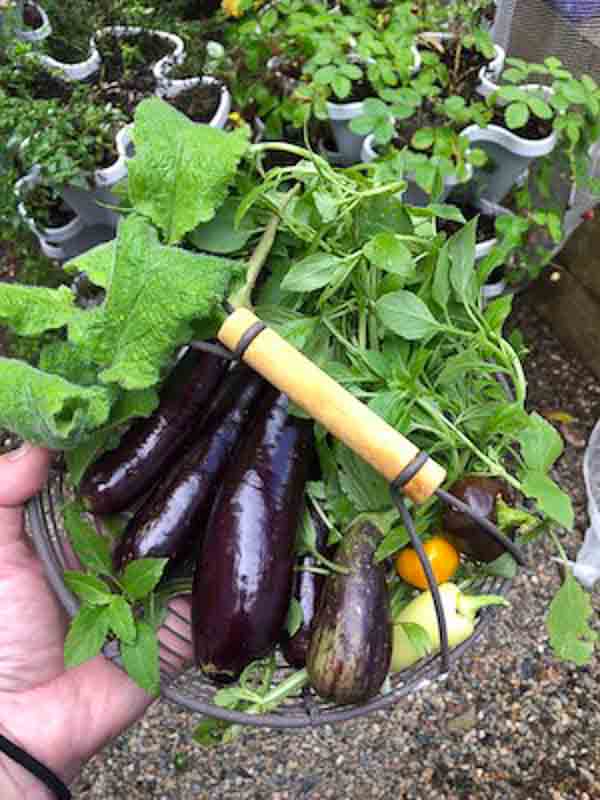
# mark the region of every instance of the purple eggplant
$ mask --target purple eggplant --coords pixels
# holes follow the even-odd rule
[[[310,641],[313,622],[318,605],[318,601],[325,581],[326,575],[312,572],[306,569],[320,565],[317,559],[312,553],[307,553],[299,559],[294,579],[293,597],[298,601],[301,607],[303,616],[301,625],[297,632],[291,637],[285,631],[282,637],[281,646],[283,656],[289,665],[300,669],[305,666]],[[327,558],[332,556],[333,547],[327,547],[328,529],[319,515],[311,510],[310,515],[316,532],[315,548]]]
[[[187,556],[203,531],[224,471],[231,455],[244,430],[254,406],[267,384],[258,374],[245,365],[238,365],[224,378],[194,443],[186,450],[182,460],[165,481],[154,490],[130,520],[114,553],[114,561],[116,569],[123,569],[129,561],[139,558],[154,557],[182,558]]]
[[[195,661],[207,675],[218,681],[228,681],[236,678],[249,663],[268,654],[279,640],[286,618],[292,591],[295,537],[303,507],[304,493],[312,452],[312,423],[289,415],[287,397],[270,387],[260,405],[254,425],[233,457],[212,510],[196,567],[192,595],[192,627]]]
[[[311,685],[322,698],[341,704],[363,703],[378,693],[389,671],[392,652],[392,627],[389,598],[384,565],[375,561],[374,555],[381,538],[381,532],[369,519],[359,518],[345,535],[336,552],[335,562],[348,572],[330,574],[325,581],[314,623],[307,659],[307,669]]]
[[[145,493],[170,464],[191,430],[199,423],[199,419],[207,410],[208,404],[227,369],[228,361],[218,356],[189,349],[175,366],[162,390],[158,408],[148,417],[135,421],[124,435],[116,448],[105,453],[88,468],[82,479],[79,490],[89,509],[95,513],[114,513],[125,510]]]

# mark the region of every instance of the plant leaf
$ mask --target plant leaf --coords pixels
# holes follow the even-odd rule
[[[590,662],[594,647],[594,643],[599,635],[588,624],[593,611],[590,595],[582,588],[574,577],[570,569],[566,569],[565,581],[551,602],[547,618],[547,625],[550,637],[550,643],[556,656],[563,661],[570,661],[578,666],[582,666]]]
[[[126,644],[133,645],[137,637],[136,625],[130,605],[124,597],[119,595],[114,596],[109,608],[109,623],[111,629],[121,642],[125,642]]]
[[[85,273],[90,282],[96,286],[106,289],[108,285],[109,277],[114,259],[116,246],[116,242],[113,240],[109,242],[100,244],[88,250],[82,254],[64,263],[63,268],[67,273],[76,273],[81,272]]]
[[[124,667],[131,678],[150,695],[154,696],[158,695],[160,688],[159,649],[157,634],[149,624],[139,621],[136,625],[137,632],[134,643],[121,642],[121,654]]]
[[[93,606],[83,605],[71,621],[65,642],[64,653],[65,665],[70,668],[75,667],[93,658],[99,654],[107,637],[109,628],[109,614],[107,606]]]
[[[141,216],[131,215],[120,224],[114,262],[105,304],[77,320],[69,329],[69,338],[104,367],[99,377],[102,382],[119,384],[126,389],[145,389],[159,382],[162,370],[176,349],[191,338],[193,323],[208,318],[224,295],[232,276],[239,268],[235,262],[222,258],[197,254],[177,248],[160,246],[156,231]]]
[[[536,412],[532,412],[529,416],[529,423],[526,429],[522,430],[519,436],[522,456],[528,469],[541,472],[546,472],[562,454],[564,446],[562,438],[553,425]]]
[[[0,426],[31,442],[58,450],[71,448],[85,440],[89,433],[106,422],[110,413],[111,393],[106,387],[96,386],[90,387],[77,385],[55,375],[51,375],[15,359],[0,358]]]
[[[475,253],[477,218],[473,218],[448,240],[448,252],[451,263],[450,280],[453,289],[458,301],[464,304],[473,302],[476,295],[475,264]]]
[[[392,331],[407,340],[420,340],[435,334],[441,330],[441,326],[431,313],[427,306],[421,299],[411,292],[402,290],[381,296],[376,305],[377,313],[381,321]]]
[[[391,233],[383,232],[376,235],[364,248],[365,255],[370,262],[382,270],[407,278],[414,273],[414,261],[410,250]]]
[[[295,263],[284,277],[281,284],[281,288],[286,291],[301,292],[307,292],[322,288],[332,281],[337,270],[343,262],[339,258],[326,254],[315,254]]]
[[[75,297],[72,291],[64,285],[54,289],[1,282],[0,287],[0,324],[9,326],[15,333],[21,336],[37,336],[49,330],[55,330],[67,325],[73,317],[82,312],[74,304]]]
[[[529,108],[524,102],[516,102],[510,104],[507,108],[505,114],[506,125],[512,130],[523,127],[529,119]]]
[[[301,628],[304,618],[303,610],[301,605],[295,597],[291,597],[286,623],[286,630],[290,638],[294,636]]]
[[[87,575],[77,571],[64,571],[64,579],[68,588],[89,605],[100,606],[109,605],[115,596],[111,591],[110,587],[101,579],[93,575]]]
[[[451,265],[448,250],[448,245],[446,242],[439,252],[434,275],[432,287],[432,297],[439,306],[444,309],[447,307],[450,295],[450,288],[449,277]]]
[[[64,524],[73,548],[83,567],[96,575],[112,575],[113,571],[109,542],[97,532],[88,521],[83,518],[84,509],[81,503],[74,501],[65,505],[63,509]]]
[[[235,224],[235,218],[239,205],[239,199],[227,198],[211,221],[199,224],[189,235],[189,240],[199,250],[220,254],[234,253],[244,247],[253,234],[246,216],[237,228]]]
[[[536,499],[540,510],[561,525],[568,529],[572,528],[574,520],[574,513],[570,497],[558,487],[556,483],[548,476],[542,472],[528,471],[521,478],[523,492],[528,496]]]
[[[127,565],[120,580],[122,586],[125,592],[132,598],[137,600],[145,598],[156,586],[161,578],[168,561],[166,558],[144,558],[133,561]]]
[[[157,98],[145,99],[137,106],[132,136],[136,152],[135,157],[128,162],[128,177],[129,195],[137,211],[150,219],[163,231],[167,245],[178,242],[200,223],[210,221],[224,200],[239,163],[249,145],[247,128],[240,128],[230,133],[204,125],[194,123],[168,103]]]

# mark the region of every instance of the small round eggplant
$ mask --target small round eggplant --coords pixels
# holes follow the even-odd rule
[[[474,520],[467,515],[448,506],[443,511],[443,529],[446,536],[459,551],[477,561],[486,562],[494,561],[505,552],[504,548]],[[476,513],[496,524],[495,506],[499,496],[507,503],[510,499],[510,492],[507,485],[502,480],[478,475],[469,475],[454,483],[448,491],[466,504]]]
[[[378,693],[389,671],[392,652],[392,624],[384,564],[375,562],[374,555],[381,538],[380,530],[368,520],[360,520],[346,533],[336,552],[335,563],[347,569],[346,573],[331,573],[326,579],[314,624],[307,660],[307,668],[311,685],[322,698],[341,704],[363,703]]]

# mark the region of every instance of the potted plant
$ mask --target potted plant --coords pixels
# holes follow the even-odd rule
[[[85,222],[65,202],[58,190],[44,185],[41,181],[39,170],[33,170],[15,184],[15,192],[19,201],[18,211],[21,218],[36,237],[45,256],[57,260],[65,260],[68,256],[63,246],[82,232]]]
[[[34,2],[26,2],[21,5],[21,19],[23,27],[18,28],[15,33],[18,39],[34,44],[38,44],[50,36],[52,29],[48,16],[42,7]]]

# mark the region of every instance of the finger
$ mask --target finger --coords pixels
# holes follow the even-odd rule
[[[23,503],[41,489],[47,478],[51,455],[47,450],[34,447],[26,443],[23,447],[16,451],[0,456],[0,547],[12,544],[24,536],[23,513]]]
[[[50,451],[26,443],[18,449],[0,456],[0,507],[13,507],[21,505],[41,489],[47,479],[51,455]]]

